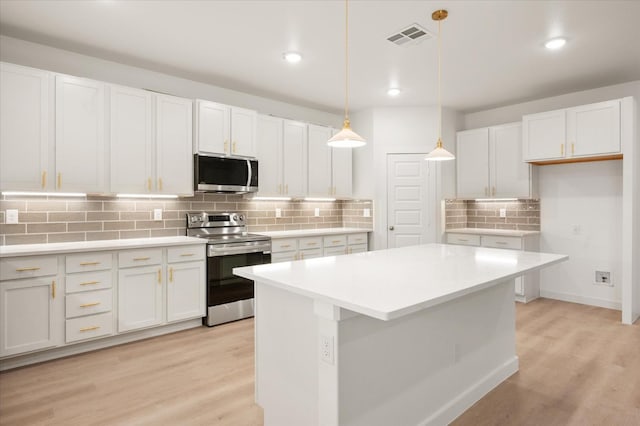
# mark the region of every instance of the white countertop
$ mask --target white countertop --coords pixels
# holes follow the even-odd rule
[[[255,232],[258,234],[268,236],[273,239],[288,238],[292,238],[313,236],[360,233],[373,232],[373,229],[367,229],[343,227],[341,228],[329,228],[313,229],[297,230],[279,231],[259,232]]]
[[[198,244],[206,244],[206,240],[199,238],[183,236],[177,236],[173,237],[165,237],[111,240],[89,241],[60,243],[40,244],[28,244],[20,245],[0,246],[0,257],[9,257],[31,255],[39,255],[69,253],[89,251],[110,250],[127,249],[160,246],[168,246]]]
[[[444,232],[449,233],[471,234],[476,235],[486,235],[505,236],[524,237],[534,235],[539,235],[540,231],[509,230],[497,229],[475,228],[459,228],[457,229],[448,229]]]
[[[232,270],[235,274],[254,280],[259,285],[267,284],[381,320],[391,320],[462,296],[537,269],[566,260],[568,256],[564,255],[442,244],[423,245],[353,254],[238,268]]]

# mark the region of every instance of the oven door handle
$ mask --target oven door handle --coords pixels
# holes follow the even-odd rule
[[[263,252],[267,254],[271,252],[271,243],[263,244],[249,246],[233,247],[216,247],[215,245],[209,246],[208,251],[208,257],[215,257],[228,255],[250,253]]]

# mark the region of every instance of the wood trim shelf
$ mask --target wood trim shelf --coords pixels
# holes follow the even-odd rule
[[[530,164],[542,166],[546,165],[561,164],[575,163],[588,162],[603,161],[614,160],[623,160],[623,154],[615,154],[613,155],[608,155],[593,157],[579,157],[567,158],[555,160],[533,161],[529,162]]]

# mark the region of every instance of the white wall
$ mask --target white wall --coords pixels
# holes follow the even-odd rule
[[[31,67],[133,87],[153,90],[187,98],[199,98],[256,110],[261,113],[324,125],[328,125],[341,128],[341,116],[334,114],[248,94],[149,70],[55,48],[5,36],[0,36],[0,61],[8,62]],[[259,70],[255,76],[259,80]]]
[[[622,315],[626,323],[640,313],[640,182],[638,171],[640,164],[640,142],[635,129],[631,135],[623,136],[623,161],[538,166],[542,236],[541,249],[569,254],[570,260],[561,265],[541,271],[541,292],[545,294],[596,305],[621,308],[621,294],[627,294],[625,302],[631,307]],[[466,114],[463,118],[463,130],[517,121],[525,114],[541,112],[631,96],[640,101],[640,81],[626,83],[553,97],[494,109]],[[609,289],[591,285],[593,271],[601,266],[610,267],[614,275],[614,289]],[[630,116],[634,130],[640,120],[640,111],[636,109]],[[625,264],[610,257],[612,252],[629,259]],[[575,224],[580,225],[580,234],[574,235],[571,228]],[[623,178],[623,162],[627,175]],[[632,237],[622,243],[628,233]],[[621,293],[621,283],[626,291]],[[627,218],[623,229],[623,217]],[[623,179],[626,189],[623,194]]]
[[[367,147],[354,150],[354,190],[357,197],[373,199],[375,205],[374,232],[372,244],[375,249],[387,248],[387,155],[393,153],[427,153],[434,148],[437,140],[438,122],[438,112],[436,107],[416,107],[410,108],[399,107],[395,108],[375,108],[359,112],[352,117],[353,128],[368,139]],[[434,204],[433,219],[437,227],[438,241],[440,241],[440,200],[444,197],[452,197],[455,193],[455,162],[437,163],[437,192]],[[443,109],[443,142],[446,148],[455,154],[455,133],[461,119],[460,114],[453,110]]]

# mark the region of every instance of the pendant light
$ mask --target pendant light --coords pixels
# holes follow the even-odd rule
[[[327,141],[328,145],[335,148],[354,148],[364,146],[366,143],[365,139],[358,135],[351,129],[348,111],[349,91],[349,52],[348,23],[348,0],[345,0],[345,116],[342,130],[336,134]]]
[[[439,116],[438,127],[438,138],[436,148],[426,155],[425,160],[432,161],[442,161],[455,159],[455,156],[445,149],[444,149],[441,137],[442,135],[442,110],[441,87],[441,22],[447,18],[448,14],[447,10],[437,10],[432,13],[432,18],[434,21],[438,21],[438,112]]]

